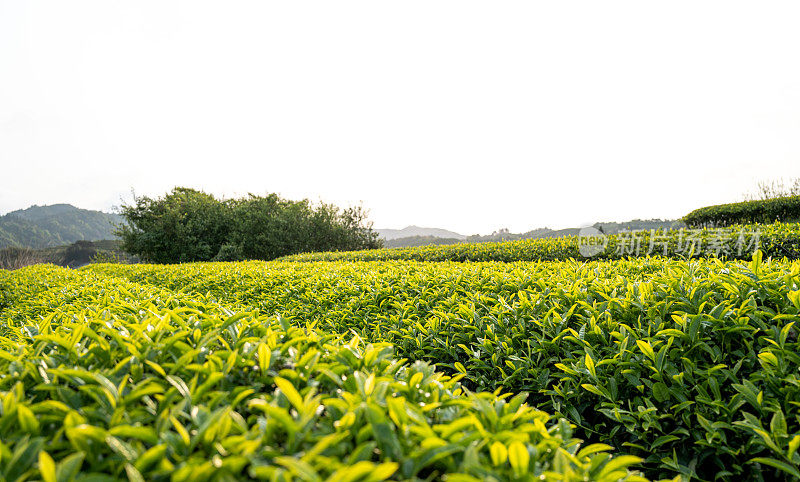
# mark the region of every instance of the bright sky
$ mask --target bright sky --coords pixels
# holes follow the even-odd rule
[[[180,184],[227,197],[275,191],[290,199],[307,198],[347,205],[363,201],[376,227],[398,228],[411,224],[451,229],[465,234],[486,233],[505,226],[518,233],[537,227],[567,227],[597,221],[679,217],[699,206],[739,200],[762,179],[800,177],[800,2],[672,1],[668,2],[394,1],[175,2],[171,1],[0,1],[0,214],[34,204],[71,203],[80,207],[107,210],[136,194],[160,195]]]

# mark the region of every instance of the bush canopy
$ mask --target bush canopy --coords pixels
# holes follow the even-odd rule
[[[264,197],[253,195],[239,199],[219,200],[209,194],[189,188],[177,187],[162,198],[136,197],[131,205],[122,205],[121,212],[127,223],[118,227],[116,233],[122,240],[122,247],[126,252],[137,255],[147,262],[168,263],[203,261],[230,261],[246,259],[259,259],[268,260],[296,253],[316,251],[342,251],[382,247],[377,235],[366,220],[366,211],[360,206],[341,209],[334,205],[323,203],[316,205],[307,200],[297,201],[286,200],[273,193]]]
[[[800,221],[800,196],[786,196],[772,199],[749,201],[704,207],[691,212],[682,219],[690,227],[719,227],[737,224],[746,224],[782,222],[787,223]]]

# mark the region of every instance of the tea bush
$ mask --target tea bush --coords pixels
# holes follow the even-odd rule
[[[466,243],[447,245],[352,251],[309,253],[283,257],[282,261],[361,261],[394,260],[432,261],[545,261],[573,259],[620,259],[653,255],[667,256],[676,258],[713,257],[732,259],[749,259],[755,250],[760,249],[767,256],[800,259],[800,223],[785,224],[777,223],[765,225],[747,225],[716,228],[639,231],[635,232],[581,237],[573,236],[521,240],[504,242]]]
[[[327,333],[308,323],[290,323],[288,319],[251,310],[236,313],[207,296],[138,283],[105,274],[112,264],[75,272],[47,265],[0,273],[6,303],[0,315],[0,479],[10,481],[200,480],[231,481],[246,479],[283,481],[300,480],[360,481],[397,480],[501,481],[564,480],[646,480],[627,470],[640,459],[626,455],[611,458],[609,445],[583,445],[572,436],[572,426],[526,404],[524,394],[472,393],[459,386],[462,375],[448,376],[423,361],[411,363],[396,357],[390,344]]]
[[[770,199],[756,200],[704,207],[691,212],[682,219],[688,226],[728,226],[736,224],[786,222],[800,222],[800,196],[793,196],[784,196]]]
[[[704,480],[772,480],[800,475],[800,390],[797,324],[800,318],[800,262],[763,260],[760,253],[749,262],[712,259],[680,260],[657,258],[583,262],[456,263],[370,262],[193,264],[177,266],[95,266],[90,271],[105,276],[116,276],[194,296],[209,296],[230,307],[279,314],[293,324],[311,323],[327,332],[356,334],[367,341],[392,343],[400,356],[434,363],[449,375],[464,375],[462,381],[469,389],[529,392],[532,405],[570,420],[587,442],[611,444],[619,452],[644,457],[646,474],[653,478],[679,474]]]

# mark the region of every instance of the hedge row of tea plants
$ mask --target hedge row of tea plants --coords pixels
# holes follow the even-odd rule
[[[646,480],[628,471],[640,460],[633,456],[610,457],[610,445],[582,444],[572,436],[572,426],[526,404],[524,394],[474,393],[464,390],[458,381],[464,375],[448,376],[423,361],[410,363],[396,356],[390,344],[324,332],[311,325],[253,311],[234,312],[206,296],[176,292],[87,270],[78,272],[50,266],[41,266],[0,273],[0,466],[0,481],[175,481],[297,480],[364,481],[395,480],[501,481],[564,480]]]
[[[645,475],[655,478],[679,474],[701,480],[770,480],[800,478],[800,343],[797,336],[800,319],[800,262],[764,260],[759,255],[749,262],[712,259],[680,260],[653,258],[593,262],[469,263],[368,262],[195,264],[176,266],[93,266],[89,270],[102,276],[117,276],[195,296],[209,296],[228,306],[275,313],[294,324],[311,323],[327,332],[352,333],[372,342],[390,342],[402,357],[430,362],[452,375],[464,375],[462,381],[469,389],[529,393],[531,404],[572,421],[585,441],[614,445],[618,452],[644,457]]]
[[[431,261],[545,261],[574,259],[617,259],[655,255],[679,258],[712,257],[731,259],[749,259],[757,248],[767,256],[800,259],[800,223],[776,223],[763,225],[744,225],[716,228],[641,231],[608,235],[596,232],[581,236],[570,236],[558,238],[546,238],[501,242],[474,243],[355,251],[308,253],[284,257],[282,261],[363,261],[396,260]]]
[[[792,223],[800,221],[800,196],[789,196],[764,200],[757,200],[709,206],[698,209],[685,216],[683,220],[688,226],[729,226],[739,224],[761,223],[766,224],[777,222]]]

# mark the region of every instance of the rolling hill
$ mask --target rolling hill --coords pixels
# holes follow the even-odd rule
[[[381,238],[388,241],[401,238],[414,237],[426,237],[449,238],[460,240],[465,240],[466,236],[449,230],[438,228],[427,228],[412,225],[401,229],[377,229],[375,230]]]
[[[114,225],[122,222],[123,218],[119,215],[96,211],[83,209],[67,204],[58,204],[47,206],[34,206],[24,209],[10,212],[0,218],[0,248],[11,247],[45,248],[70,244],[80,240],[98,240],[115,238],[113,233]]]

